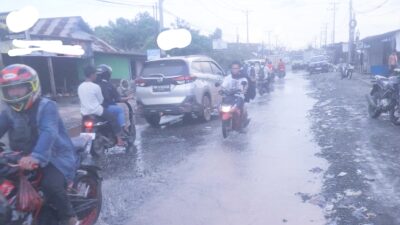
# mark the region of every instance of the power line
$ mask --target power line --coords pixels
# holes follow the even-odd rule
[[[381,8],[386,4],[390,1],[389,0],[385,0],[380,4],[371,9],[362,11],[356,11],[356,13],[361,14],[371,13],[372,12],[377,10]]]
[[[234,23],[232,23],[232,21],[225,19],[227,18],[222,17],[216,13],[213,12],[215,11],[210,10],[206,4],[204,4],[204,2],[200,0],[195,0],[197,1],[193,1],[197,3],[205,9],[209,14],[214,16],[215,17],[220,19],[221,20],[234,26],[238,25]]]

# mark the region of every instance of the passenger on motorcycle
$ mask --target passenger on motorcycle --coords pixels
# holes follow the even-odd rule
[[[42,171],[43,177],[40,185],[47,200],[56,210],[57,215],[63,225],[75,225],[79,223],[66,192],[67,184],[73,180],[75,175],[77,158],[74,147],[68,135],[58,111],[57,106],[55,102],[45,98],[41,98],[41,90],[39,78],[37,72],[32,68],[28,66],[20,64],[14,64],[6,67],[0,72],[0,95],[2,102],[6,103],[6,107],[0,115],[0,138],[7,132],[8,132],[10,146],[12,150],[21,152],[24,156],[20,159],[19,164],[20,168],[24,170],[33,170],[39,167]],[[39,219],[39,224],[47,224],[43,219],[43,212]]]
[[[96,67],[96,71],[98,78],[97,82],[101,88],[102,93],[104,100],[102,105],[106,111],[113,114],[117,119],[119,125],[124,131],[126,128],[125,117],[125,113],[123,108],[116,103],[123,102],[132,99],[132,97],[121,97],[114,85],[110,81],[112,72],[112,68],[107,65],[103,64]]]
[[[81,112],[82,116],[94,115],[101,117],[110,122],[113,132],[117,138],[117,145],[122,146],[126,145],[122,139],[122,132],[121,127],[118,123],[116,116],[108,111],[103,109],[105,108],[102,106],[104,99],[100,86],[94,82],[97,80],[96,70],[93,66],[89,66],[85,68],[85,73],[86,79],[78,88],[78,95],[80,100],[81,106]]]
[[[245,93],[247,92],[248,86],[248,79],[244,76],[242,74],[240,70],[241,70],[241,66],[240,62],[236,61],[231,64],[231,74],[225,77],[221,86],[223,90],[229,90],[236,89],[241,90],[241,92],[237,99],[237,104],[242,113],[242,115],[244,115]],[[242,84],[246,83],[246,85]]]

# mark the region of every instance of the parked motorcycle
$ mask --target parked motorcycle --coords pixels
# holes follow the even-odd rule
[[[340,66],[341,78],[342,79],[346,79],[344,78],[351,79],[354,72],[354,66],[351,64],[343,64]]]
[[[46,224],[58,225],[59,222],[55,214],[54,209],[51,205],[47,205],[39,186],[42,178],[42,174],[40,169],[29,171],[21,172],[18,163],[22,156],[22,154],[18,152],[5,151],[3,143],[0,147],[0,224],[5,225],[32,225],[37,224],[37,217],[41,212],[46,220]],[[79,162],[80,166],[76,173],[75,179],[71,185],[69,185],[67,192],[76,214],[82,225],[91,225],[95,224],[100,214],[102,203],[102,191],[101,187],[102,179],[99,174],[99,168],[84,163],[84,159],[89,155],[90,145],[88,139],[78,138],[73,141],[79,156]],[[26,179],[32,185],[34,194],[42,199],[43,204],[33,204],[33,202],[28,203],[33,209],[23,211],[18,203],[20,200],[18,195],[21,178]]]
[[[237,96],[241,93],[241,90],[221,90],[220,93],[223,97],[222,103],[220,107],[220,115],[222,123],[222,133],[224,138],[227,138],[229,133],[232,131],[241,131],[241,129],[248,125],[249,121],[247,118],[247,113],[241,111],[238,105],[238,99],[241,96]]]
[[[395,69],[397,74],[387,78],[382,76],[377,75],[373,81],[372,80],[373,85],[370,93],[367,97],[368,103],[368,107],[369,115],[373,118],[377,118],[383,113],[389,113],[391,122],[396,125],[400,125],[400,101],[399,95],[400,73],[400,69]]]

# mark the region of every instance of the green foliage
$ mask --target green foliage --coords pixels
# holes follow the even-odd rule
[[[100,26],[95,28],[95,34],[102,39],[116,47],[125,50],[139,50],[144,51],[151,48],[157,48],[156,40],[159,26],[158,22],[147,13],[143,13],[138,15],[134,20],[129,20],[122,18],[109,22],[108,26]],[[222,66],[227,69],[232,61],[253,58],[253,52],[257,51],[256,48],[243,44],[229,44],[228,49],[220,50],[212,50],[212,41],[215,39],[222,39],[223,32],[219,27],[211,34],[207,36],[201,34],[199,30],[192,28],[190,24],[183,20],[178,18],[171,26],[174,28],[185,28],[192,34],[192,42],[188,47],[181,49],[173,49],[167,52],[167,54],[172,56],[191,55],[206,55],[211,57],[217,61]]]
[[[134,20],[130,20],[123,18],[119,18],[115,21],[109,21],[108,26],[99,26],[95,28],[95,34],[100,38],[108,42],[112,45],[116,47],[127,51],[134,50],[145,50],[149,48],[156,48],[156,38],[158,34],[159,23],[147,13],[142,13],[137,16]]]

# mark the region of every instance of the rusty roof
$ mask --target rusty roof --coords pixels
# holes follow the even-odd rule
[[[132,55],[143,55],[143,54],[131,52],[126,52],[122,50],[116,48],[112,46],[105,41],[95,36],[93,32],[81,16],[74,16],[72,17],[66,17],[44,18],[39,19],[33,27],[29,31],[30,37],[45,37],[55,39],[74,39],[84,41],[88,41],[91,43],[92,51],[96,52],[117,54]],[[0,13],[0,23],[5,23],[5,19],[8,13],[4,12],[5,13]]]

